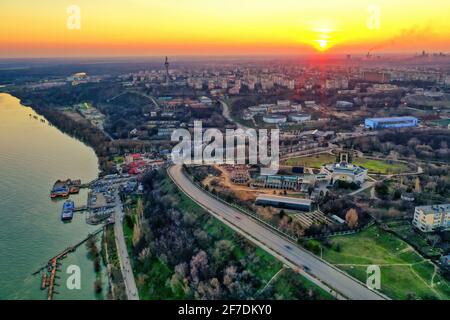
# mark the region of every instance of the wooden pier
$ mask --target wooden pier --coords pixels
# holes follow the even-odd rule
[[[46,265],[36,271],[31,275],[36,275],[44,271],[44,273],[42,273],[41,288],[43,290],[47,288],[47,299],[52,300],[55,293],[56,293],[55,288],[56,284],[55,281],[57,277],[58,267],[60,265],[59,260],[66,258],[68,254],[73,252],[80,246],[91,238],[100,233],[104,228],[104,226],[89,234],[88,236],[79,242],[74,245],[67,248],[55,256],[50,259]]]

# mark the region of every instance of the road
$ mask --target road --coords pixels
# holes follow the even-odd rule
[[[159,105],[155,98],[152,96],[146,94],[142,92],[135,90],[125,90],[119,94],[107,100],[108,103],[123,95],[127,93],[132,93],[137,94],[141,96],[145,97],[149,99],[153,102],[156,107],[160,106]]]
[[[172,179],[181,190],[188,196],[204,208],[211,214],[234,229],[249,240],[275,256],[287,265],[302,273],[319,285],[323,288],[332,288],[348,299],[357,300],[380,300],[388,298],[379,293],[369,289],[362,283],[346,274],[330,264],[298,246],[275,232],[265,227],[236,209],[232,208],[211,196],[204,191],[194,185],[183,173],[181,165],[176,165],[169,168],[168,172]]]
[[[116,205],[114,213],[114,220],[115,218],[114,229],[115,239],[118,255],[127,295],[128,300],[139,300],[139,297],[128,253],[123,232],[123,219],[124,215],[123,208],[120,198],[119,194],[117,191],[115,195],[116,199]]]

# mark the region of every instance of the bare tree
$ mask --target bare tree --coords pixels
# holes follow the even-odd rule
[[[357,227],[358,223],[358,214],[356,210],[357,209],[352,208],[348,210],[346,214],[345,219],[349,227],[349,228],[353,229],[353,228]]]

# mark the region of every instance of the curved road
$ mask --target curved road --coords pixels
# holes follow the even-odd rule
[[[254,243],[273,254],[283,262],[289,266],[305,274],[317,284],[324,288],[328,289],[332,288],[340,294],[334,294],[339,298],[346,298],[354,300],[380,300],[388,298],[378,292],[370,290],[362,283],[346,274],[330,264],[298,246],[280,235],[265,227],[236,209],[232,208],[211,196],[196,186],[183,174],[181,165],[174,165],[168,169],[168,173],[177,186],[188,196],[199,204],[210,213],[228,225]]]

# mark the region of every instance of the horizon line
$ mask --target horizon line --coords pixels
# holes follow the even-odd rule
[[[189,58],[203,58],[207,57],[212,58],[264,58],[297,57],[314,57],[345,58],[349,56],[354,57],[362,58],[366,57],[368,53],[374,58],[378,58],[398,56],[414,56],[423,52],[433,55],[436,54],[450,54],[450,51],[432,51],[420,50],[418,51],[405,51],[390,52],[386,51],[382,52],[358,52],[338,53],[326,52],[304,53],[256,53],[234,54],[168,54],[145,54],[129,55],[125,54],[111,55],[75,55],[71,56],[57,55],[52,56],[50,55],[31,56],[26,55],[14,56],[0,56],[0,60],[24,60],[67,59],[119,59],[148,59],[168,56],[174,58],[180,58],[184,59]]]

